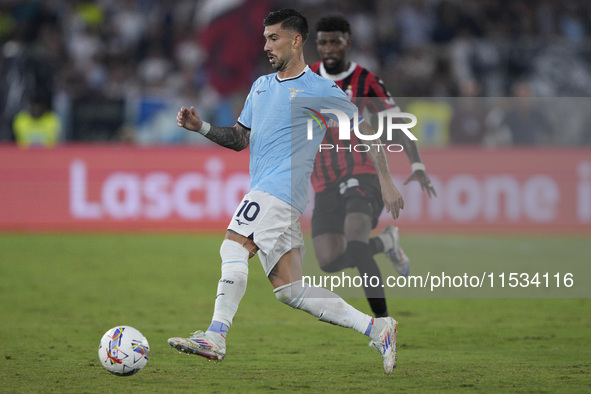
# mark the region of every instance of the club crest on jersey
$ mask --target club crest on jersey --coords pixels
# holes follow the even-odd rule
[[[291,88],[288,88],[291,92],[289,96],[290,101],[291,100],[294,100],[297,96],[298,93],[303,92],[304,92],[304,90]]]
[[[345,94],[349,97],[350,101],[353,97],[353,93],[351,84],[350,86],[349,84],[345,92]]]

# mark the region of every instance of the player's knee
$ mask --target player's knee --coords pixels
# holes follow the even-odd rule
[[[230,272],[228,271],[242,272],[248,275],[248,265],[249,251],[237,242],[225,239],[222,243],[220,250],[220,254],[222,261],[222,272]]]
[[[253,257],[258,251],[258,248],[253,239],[242,235],[237,233],[230,229],[226,232],[225,240],[233,241],[239,243],[245,249],[249,251],[249,258]]]
[[[346,242],[343,236],[339,234],[326,234],[314,238],[314,249],[316,258],[321,268],[323,269],[345,252]]]
[[[330,251],[326,250],[315,249],[316,253],[317,260],[322,271],[329,273],[340,272],[342,269],[341,259],[344,254],[345,250],[342,250],[340,254],[337,254],[334,250]]]
[[[285,304],[290,306],[295,309],[298,309],[305,298],[305,294],[308,288],[308,286],[300,280],[276,288],[274,291],[276,298],[281,302]]]
[[[344,223],[344,232],[348,241],[352,240],[362,240],[369,237],[372,227],[372,218],[374,214],[372,205],[369,201],[359,197],[355,197],[347,199],[346,206],[346,215]]]
[[[339,256],[335,254],[335,253],[316,250],[315,252],[317,261],[318,261],[320,268],[324,270],[325,267],[327,266]]]
[[[373,214],[373,208],[371,203],[367,199],[360,197],[356,196],[352,197],[346,199],[345,205],[345,209],[347,216],[352,214],[356,214],[358,213],[366,215],[371,217]]]

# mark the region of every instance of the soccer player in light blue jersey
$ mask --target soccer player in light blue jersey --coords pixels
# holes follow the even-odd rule
[[[294,308],[303,310],[326,322],[353,329],[370,337],[373,345],[381,354],[385,372],[389,374],[395,365],[396,355],[396,321],[390,317],[375,319],[355,309],[334,293],[302,282],[303,239],[298,220],[306,205],[309,180],[318,147],[324,133],[314,133],[312,140],[308,140],[306,132],[296,133],[308,119],[301,116],[292,116],[292,100],[309,97],[316,107],[307,109],[321,113],[321,109],[337,109],[353,120],[356,108],[341,89],[332,82],[313,73],[304,61],[303,48],[308,32],[307,19],[292,8],[271,12],[264,20],[265,51],[271,65],[277,72],[260,78],[253,84],[237,123],[232,127],[217,127],[202,120],[194,108],[182,107],[177,116],[178,125],[191,131],[198,132],[219,145],[239,151],[250,146],[250,164],[251,188],[237,208],[220,249],[222,274],[218,286],[212,323],[206,332],[196,331],[191,338],[169,338],[168,343],[177,350],[218,361],[226,356],[226,336],[246,289],[248,270],[248,259],[257,253],[278,300]],[[385,206],[395,219],[403,207],[403,200],[390,175],[384,151],[370,150],[369,155],[377,170]],[[361,121],[358,128],[361,133],[371,135],[375,134],[367,122]]]

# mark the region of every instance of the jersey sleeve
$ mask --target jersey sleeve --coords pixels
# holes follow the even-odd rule
[[[253,84],[249,93],[245,101],[245,103],[237,122],[244,127],[250,130],[252,126],[252,100],[253,94],[255,87],[259,83],[259,79]]]

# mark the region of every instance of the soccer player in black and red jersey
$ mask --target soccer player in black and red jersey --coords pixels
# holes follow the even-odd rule
[[[315,192],[315,206],[312,219],[312,233],[315,252],[321,268],[326,272],[337,272],[349,267],[357,267],[361,276],[382,278],[373,255],[385,252],[400,275],[408,275],[410,261],[399,245],[397,227],[387,226],[379,236],[370,239],[370,232],[376,226],[383,207],[380,188],[376,172],[366,153],[350,152],[346,148],[362,142],[352,132],[350,141],[339,141],[337,126],[328,130],[322,143],[342,147],[342,149],[323,149],[317,154],[311,181]],[[343,16],[328,16],[320,19],[316,25],[317,33],[316,44],[321,61],[311,66],[312,70],[323,77],[333,80],[350,98],[354,99],[361,111],[375,113],[385,110],[399,110],[393,99],[379,77],[348,59],[348,52],[352,45],[350,25]],[[412,173],[405,182],[418,181],[422,189],[429,197],[437,195],[426,173],[416,143],[401,133],[393,133],[397,140],[390,142],[402,145],[412,165]],[[375,317],[388,316],[384,291],[381,282],[378,286],[365,288],[365,294]]]

